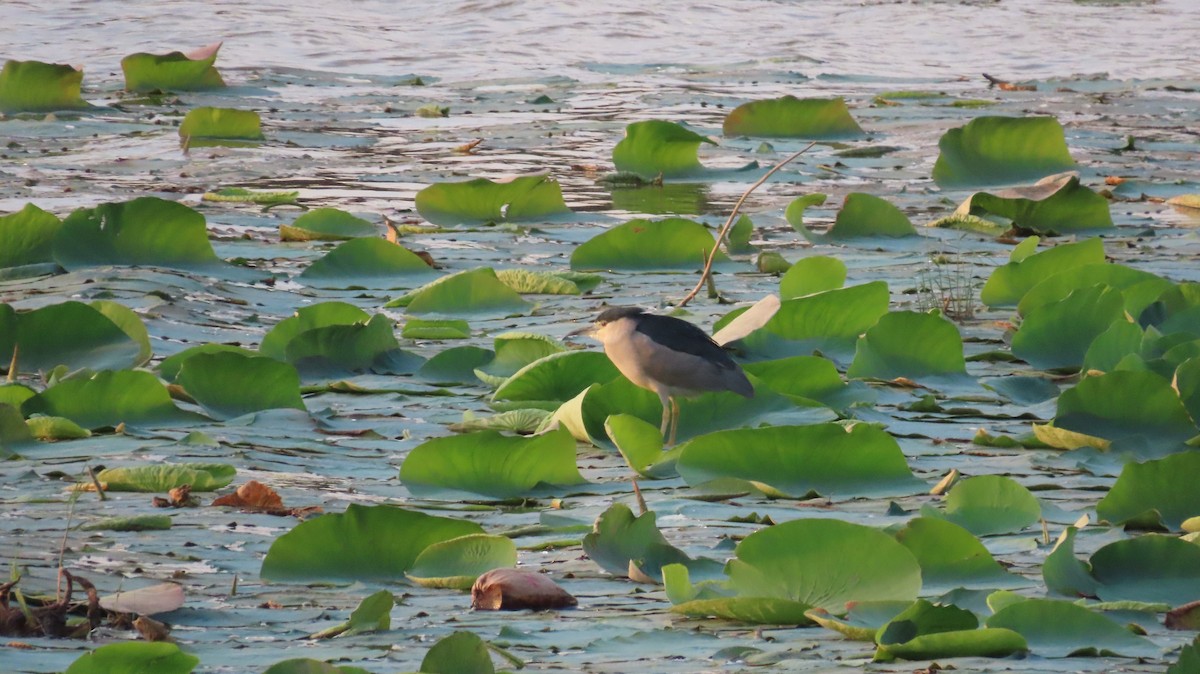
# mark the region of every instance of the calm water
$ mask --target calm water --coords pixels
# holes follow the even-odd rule
[[[827,74],[945,78],[989,72],[1016,79],[1106,73],[1115,78],[1200,76],[1195,44],[1200,32],[1200,0],[1098,3],[1072,0],[914,1],[878,0],[718,0],[662,3],[658,8],[642,0],[534,2],[530,0],[425,2],[292,0],[119,0],[3,0],[0,4],[0,57],[76,63],[105,76],[118,72],[120,57],[135,51],[163,52],[225,41],[220,62],[226,67],[277,66],[370,74],[425,74],[453,80],[559,75],[594,81],[615,66],[630,64],[683,64],[688,66],[793,69],[808,75]]]

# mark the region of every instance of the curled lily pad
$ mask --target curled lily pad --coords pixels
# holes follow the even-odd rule
[[[225,83],[214,66],[221,43],[217,43],[187,54],[177,51],[160,55],[141,53],[130,54],[122,59],[121,64],[124,73],[126,90],[133,92],[168,91],[193,91],[225,87]]]
[[[495,182],[481,178],[465,182],[432,184],[418,192],[415,199],[418,213],[429,222],[439,225],[450,225],[506,221],[513,222],[543,219],[571,212],[563,200],[560,183],[546,175],[518,177],[506,182]]]
[[[260,116],[255,111],[210,107],[199,107],[189,111],[180,125],[179,135],[183,143],[193,147],[214,142],[227,141],[254,141],[263,139]]]
[[[356,634],[390,630],[391,624],[391,611],[396,603],[395,598],[389,590],[381,590],[364,598],[351,614],[348,620],[338,625],[332,626],[310,636],[313,640],[341,636],[351,636]],[[338,672],[337,668],[331,668]]]
[[[54,441],[76,439],[89,437],[93,434],[87,429],[64,417],[50,416],[39,416],[32,416],[26,423],[29,432],[34,437],[41,440],[50,440]]]
[[[1097,596],[1104,601],[1130,600],[1163,603],[1176,606],[1200,600],[1200,546],[1172,536],[1151,534],[1135,538],[1116,541],[1100,548],[1090,559],[1092,574],[1097,582]]]
[[[305,410],[300,394],[300,378],[294,366],[266,357],[250,356],[229,352],[195,354],[183,362],[176,381],[208,414],[219,419],[227,419],[262,410],[286,408]]]
[[[111,265],[118,266],[144,265],[197,270],[211,269],[219,264],[208,237],[204,215],[182,204],[153,197],[140,197],[130,201],[104,204],[88,209],[78,209],[65,219],[55,238],[54,257],[59,264],[69,270]]]
[[[1041,514],[1041,506],[1029,490],[1010,478],[999,475],[980,475],[958,482],[946,496],[944,513],[929,506],[922,507],[922,516],[944,519],[956,524],[976,535],[983,535],[1016,532],[1038,521]]]
[[[935,518],[921,517],[912,520],[896,534],[897,539],[915,555],[922,568],[923,587],[926,592],[947,591],[956,588],[973,588],[988,589],[1030,586],[1028,581],[1005,570],[971,532],[951,522]]]
[[[635,219],[601,233],[577,247],[571,256],[571,269],[656,270],[685,270],[698,269],[704,266],[705,257],[715,244],[712,234],[701,224],[682,218],[669,218],[659,221]],[[717,262],[726,263],[730,259],[719,250],[716,257]]]
[[[881,627],[911,606],[913,602],[902,600],[885,600],[882,601],[857,602],[847,608],[844,615],[832,613],[823,609],[812,609],[807,612],[807,616],[822,627],[835,631],[849,639],[857,641],[875,642],[875,636]]]
[[[1043,563],[1043,578],[1048,589],[1053,593],[1073,597],[1095,597],[1098,583],[1091,573],[1091,565],[1077,559],[1074,550],[1074,542],[1078,529],[1072,526],[1066,528]]]
[[[1019,302],[1017,308],[1020,315],[1026,315],[1036,307],[1065,298],[1073,290],[1104,284],[1121,290],[1126,299],[1126,310],[1132,315],[1139,315],[1142,310],[1173,285],[1170,281],[1148,272],[1117,264],[1102,263],[1076,266],[1048,276],[1028,291]]]
[[[346,302],[322,302],[298,309],[294,315],[279,322],[265,335],[258,351],[263,355],[281,360],[285,359],[287,346],[296,336],[308,330],[335,325],[346,325],[368,321],[372,316],[362,309]]]
[[[631,123],[625,128],[626,135],[613,149],[613,161],[618,171],[633,173],[648,180],[661,176],[665,178],[676,178],[699,174],[705,169],[698,160],[697,151],[701,143],[717,144],[710,139],[675,123],[658,120]]]
[[[39,112],[86,109],[92,107],[80,97],[83,72],[70,65],[45,63],[37,61],[25,61],[7,60],[0,72],[0,113]]]
[[[1010,629],[1024,637],[1033,653],[1045,657],[1068,657],[1078,655],[1114,655],[1130,657],[1159,657],[1162,649],[1144,637],[1136,635],[1112,619],[1074,603],[1060,600],[1028,598],[1009,604],[1000,609],[985,622],[989,627]]]
[[[908,217],[898,208],[886,200],[876,196],[859,192],[855,192],[847,195],[833,225],[825,236],[831,239],[839,240],[861,237],[900,237],[916,235],[916,231]],[[818,238],[805,228],[801,233],[810,238]]]
[[[858,337],[877,322],[888,311],[889,293],[886,282],[878,281],[861,285],[818,293],[782,301],[778,308],[762,326],[733,344],[755,359],[811,354],[814,350],[837,355],[852,353]]]
[[[770,495],[798,498],[810,498],[815,494],[840,497],[909,494],[926,490],[927,486],[912,475],[900,447],[892,437],[878,427],[858,423],[849,430],[838,424],[828,423],[805,426],[779,426],[721,431],[694,438],[683,447],[677,466],[679,473],[690,486],[722,478],[734,478],[750,482]]]
[[[1015,306],[1027,292],[1048,276],[1078,266],[1104,263],[1105,253],[1102,238],[1089,238],[1073,243],[1061,244],[1040,252],[1034,252],[1040,239],[1036,237],[1029,237],[1014,249],[1008,263],[997,268],[991,274],[980,293],[981,302],[989,306]]]
[[[503,536],[483,534],[471,534],[430,545],[422,551],[406,574],[409,580],[424,587],[447,588],[469,591],[476,580],[482,574],[495,569],[515,567],[517,562],[517,549],[511,538]]]
[[[506,285],[521,294],[545,294],[578,295],[593,289],[603,280],[600,275],[568,271],[536,271],[525,269],[504,269],[496,272],[498,278]]]
[[[807,236],[809,232],[803,221],[803,215],[807,208],[811,206],[823,205],[827,199],[827,195],[820,193],[814,193],[795,198],[785,210],[785,218],[793,228],[794,230]]]
[[[165,386],[150,372],[125,370],[98,372],[86,377],[71,378],[59,382],[23,403],[23,411],[27,414],[41,414],[66,417],[86,428],[92,429],[124,423],[131,425],[154,425],[186,423],[198,420],[200,416],[182,411],[175,407]]]
[[[60,218],[30,203],[17,212],[0,216],[0,269],[53,262],[52,245],[55,236],[62,223]]]
[[[1081,370],[1088,371],[1108,372],[1117,369],[1121,361],[1132,355],[1141,354],[1145,333],[1136,323],[1123,320],[1116,320],[1090,342],[1083,357]]]
[[[18,408],[8,403],[0,402],[0,459],[7,459],[17,455],[28,447],[35,444],[34,437],[31,432]]]
[[[560,341],[545,335],[531,333],[509,332],[496,335],[493,340],[494,357],[484,365],[476,369],[475,373],[479,379],[492,386],[498,386],[518,371],[533,362],[551,354],[566,351],[566,346]]]
[[[865,136],[864,131],[853,118],[842,98],[823,99],[813,98],[801,99],[788,95],[780,98],[755,101],[741,104],[727,115],[723,124],[724,136],[777,137],[786,137],[827,140],[859,138]]]
[[[322,515],[301,523],[275,540],[263,561],[260,576],[267,580],[299,582],[317,580],[362,580],[391,581],[402,580],[422,551],[432,544],[471,534],[484,533],[479,525],[468,521],[432,516],[392,506],[366,506],[351,504],[344,513]]]
[[[148,674],[189,674],[201,662],[196,656],[183,652],[177,645],[167,642],[152,642],[132,641],[105,645],[83,654],[67,668],[66,674],[112,674],[116,672],[136,672]]]
[[[627,414],[617,414],[608,416],[604,424],[605,431],[631,468],[640,475],[650,479],[662,479],[677,476],[676,463],[682,447],[677,447],[664,453],[664,440],[658,426],[635,416]]]
[[[846,373],[850,377],[868,377],[884,379],[899,377],[918,378],[932,376],[965,374],[965,359],[963,354],[962,339],[956,326],[941,316],[916,312],[893,312],[885,314],[858,339],[855,357]]]
[[[281,239],[285,241],[341,241],[359,238],[374,238],[377,234],[376,226],[369,221],[337,208],[325,207],[311,210],[301,215],[290,225],[281,225],[280,230]],[[353,253],[342,253],[349,259],[362,258],[366,256],[369,260],[382,257],[386,262],[396,255],[387,256],[376,248],[357,247],[349,249]],[[416,268],[415,264],[405,256],[403,261],[406,267]]]
[[[233,466],[225,464],[190,463],[147,465],[106,469],[99,472],[96,477],[110,491],[155,492],[165,492],[183,485],[190,485],[193,491],[214,491],[230,484],[236,475],[236,470]]]
[[[501,282],[492,268],[477,268],[442,277],[384,305],[386,307],[406,307],[409,314],[435,314],[449,316],[510,315],[527,313],[533,306],[510,287]]]
[[[562,488],[585,483],[575,463],[575,443],[569,432],[562,429],[531,437],[506,436],[494,431],[484,431],[429,440],[411,450],[401,466],[400,478],[409,491],[418,496],[433,495],[449,491],[466,493],[501,499],[547,492],[561,492]]]
[[[1078,177],[1070,172],[1044,177],[1032,186],[975,193],[958,207],[950,218],[981,217],[996,223],[1002,229],[1016,228],[1050,234],[1062,234],[1111,228],[1113,223],[1107,199],[1080,184]]]
[[[879,629],[874,638],[880,650],[876,655],[876,660],[887,660],[896,657],[913,660],[923,660],[946,657],[1003,657],[1028,649],[1022,636],[1006,629],[978,629],[978,620],[972,612],[952,605],[935,605],[925,600],[918,599],[910,607],[894,617]]]
[[[1197,429],[1170,383],[1155,373],[1146,371],[1114,371],[1103,375],[1086,377],[1076,386],[1063,392],[1059,398],[1054,423],[1055,427],[1115,441],[1139,436],[1160,443],[1182,443],[1197,434]]]
[[[1041,305],[1026,315],[1012,339],[1012,353],[1038,369],[1078,368],[1083,362],[1089,346],[1115,322],[1124,318],[1124,298],[1120,291],[1104,284],[1073,291],[1061,300]]]
[[[837,258],[823,256],[813,256],[800,259],[792,265],[780,280],[780,299],[788,299],[842,288],[846,278],[846,264]]]
[[[1029,117],[1019,118],[986,116],[975,118],[964,126],[947,131],[939,141],[940,153],[933,170],[933,179],[942,188],[954,188],[1024,183],[1073,169],[1075,165],[1068,151],[1062,126],[1053,117]]]
[[[139,343],[97,307],[72,301],[42,307],[28,312],[16,312],[8,304],[0,304],[0,368],[7,370],[13,362],[14,350],[17,371],[33,372],[47,371],[61,364],[72,370],[81,368],[116,369],[135,366],[145,361],[143,352],[149,342]],[[130,317],[121,315],[122,322]],[[135,315],[132,319],[140,324]]]
[[[606,383],[619,376],[619,372],[606,355],[595,351],[571,351],[550,354],[525,366],[502,383],[493,395],[496,400],[546,401],[565,401],[574,397],[593,383]]]
[[[158,370],[161,377],[168,382],[174,383],[184,363],[193,356],[200,354],[231,353],[249,357],[261,355],[252,350],[230,344],[208,343],[185,349],[163,360],[158,366]]]
[[[827,359],[816,356],[794,356],[787,358],[749,363],[743,367],[746,372],[752,374],[773,390],[779,393],[815,401],[839,411],[856,403],[874,401],[874,393],[861,382],[848,385],[838,373],[835,365]]]
[[[423,359],[401,349],[395,336],[393,321],[383,314],[376,314],[364,323],[340,324],[314,328],[300,333],[287,343],[283,359],[293,364],[304,375],[326,376],[347,372],[372,371],[390,373],[406,373],[415,370],[423,363]]]
[[[372,237],[363,237],[346,241],[314,262],[297,277],[298,281],[307,285],[325,288],[392,288],[411,287],[436,273],[423,259],[403,247],[385,240]]]
[[[595,523],[593,532],[583,538],[583,547],[587,556],[608,572],[622,578],[660,582],[662,577],[662,567],[671,564],[680,564],[693,569],[705,567],[704,561],[693,560],[682,551],[670,544],[658,529],[655,512],[649,511],[635,517],[629,507],[620,503],[615,503],[599,516]]]
[[[1114,524],[1132,524],[1142,526],[1164,526],[1172,530],[1179,530],[1185,520],[1200,514],[1200,491],[1195,488],[1195,476],[1200,474],[1200,452],[1191,451],[1141,463],[1126,463],[1113,487],[1096,506],[1097,517]]]
[[[423,674],[495,674],[495,669],[490,659],[488,645],[477,636],[469,632],[456,632],[434,644],[424,658],[419,671]]]

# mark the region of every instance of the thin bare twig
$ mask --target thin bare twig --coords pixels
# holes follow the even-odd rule
[[[732,227],[741,208],[748,196],[772,175],[784,166],[809,150],[817,144],[815,140],[778,163],[747,189],[736,202],[727,220],[719,232],[712,249],[709,253],[700,279],[694,288],[678,303],[676,307],[683,307],[694,298],[705,285],[711,275],[712,267],[715,261],[715,257],[723,241]]]
[[[93,467],[87,465],[87,473],[91,480],[96,490],[101,501],[106,501],[107,499],[104,489],[97,477]]]

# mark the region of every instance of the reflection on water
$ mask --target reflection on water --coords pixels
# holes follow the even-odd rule
[[[227,67],[280,66],[372,74],[420,73],[455,80],[564,75],[587,81],[601,77],[590,64],[683,64],[689,67],[757,66],[812,75],[825,74],[946,78],[994,71],[1012,79],[1102,73],[1118,78],[1200,76],[1194,53],[1200,22],[1195,0],[1168,0],[1106,3],[1075,0],[789,0],[709,0],[702,2],[647,3],[642,0],[562,0],[557,2],[458,0],[427,2],[291,0],[121,0],[5,0],[0,3],[0,57],[84,64],[93,71],[116,72],[121,56],[140,50],[159,52],[225,41],[221,62]]]

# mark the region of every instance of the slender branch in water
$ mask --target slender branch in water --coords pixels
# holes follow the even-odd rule
[[[712,249],[709,253],[700,279],[694,288],[678,303],[676,307],[682,307],[692,300],[706,284],[710,276],[715,257],[723,241],[732,227],[743,204],[750,194],[781,168],[809,150],[817,144],[815,140],[803,148],[778,163],[747,189],[736,202],[727,220],[719,232]]]

